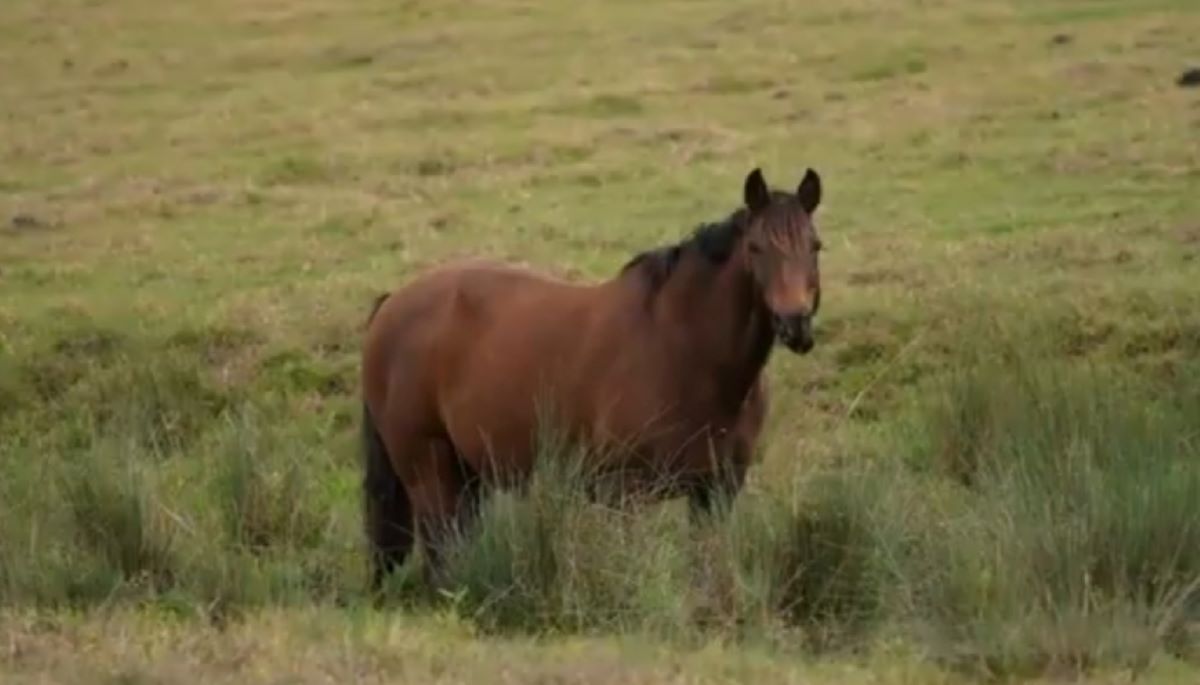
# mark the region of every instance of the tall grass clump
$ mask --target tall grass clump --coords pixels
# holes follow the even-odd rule
[[[326,520],[312,504],[316,496],[314,480],[304,473],[311,465],[301,458],[304,453],[300,446],[290,443],[277,433],[265,430],[256,412],[247,409],[226,417],[227,423],[216,448],[219,469],[214,480],[214,501],[219,503],[226,534],[232,545],[258,554],[271,550],[301,550],[313,547],[320,542]]]
[[[806,647],[821,650],[845,646],[863,637],[881,618],[884,579],[878,553],[882,540],[879,473],[869,468],[844,467],[816,472],[791,488],[743,493],[722,530],[715,562],[718,574],[725,573],[724,592],[728,594],[727,617],[742,634],[799,630]]]
[[[836,646],[875,622],[880,608],[879,576],[875,556],[874,490],[881,482],[834,472],[813,477],[794,490],[744,493],[727,513],[708,521],[691,519],[683,501],[649,504],[622,495],[620,487],[595,468],[598,456],[551,440],[543,444],[532,480],[521,490],[488,496],[476,527],[463,536],[450,559],[452,583],[458,590],[459,608],[486,628],[568,632],[640,631],[682,638],[710,635],[770,637],[799,628],[814,646]]]
[[[172,527],[159,501],[152,477],[129,451],[137,447],[116,444],[106,449],[95,449],[63,471],[66,477],[60,488],[73,525],[76,540],[83,549],[91,552],[108,568],[116,572],[121,582],[144,584],[155,590],[169,587],[174,581],[176,569]]]
[[[1096,663],[1141,664],[1159,649],[1178,649],[1191,623],[1200,618],[1200,446],[1196,439],[1200,408],[1194,388],[1200,377],[1194,368],[1180,370],[1173,380],[1153,384],[1110,363],[1064,359],[1027,340],[1019,344],[998,343],[956,370],[926,416],[918,448],[938,470],[960,485],[956,498],[937,513],[941,521],[935,529],[915,531],[921,542],[903,572],[915,599],[912,606],[955,660],[970,662],[989,671],[1039,671],[1049,667],[1086,668]]]
[[[339,494],[351,490],[354,475],[331,446],[329,422],[297,420],[290,396],[250,399],[235,389],[219,389],[202,359],[171,347],[156,354],[154,341],[78,334],[36,354],[38,365],[17,358],[8,365],[19,370],[18,381],[54,391],[3,419],[0,446],[0,603],[84,606],[117,600],[167,602],[190,610],[326,600],[344,595],[358,580],[353,571],[353,505]],[[145,351],[145,359],[137,359],[129,350]]]
[[[535,473],[520,491],[496,492],[485,497],[477,524],[464,534],[449,559],[451,582],[459,589],[461,608],[487,629],[584,632],[631,629],[671,631],[684,625],[689,595],[686,539],[677,510],[641,506],[621,498],[606,496],[603,480],[591,455],[543,430]]]
[[[179,578],[178,531],[163,505],[162,481],[147,466],[136,444],[108,438],[68,456],[42,453],[32,446],[12,445],[0,474],[5,479],[0,508],[0,598],[3,603],[58,606],[90,604],[128,596],[154,594],[173,587]]]
[[[244,406],[223,415],[209,437],[188,456],[195,460],[186,476],[194,486],[189,489],[190,518],[200,532],[189,549],[186,597],[226,611],[258,606],[321,602],[343,598],[359,578],[350,568],[359,551],[354,543],[352,503],[335,501],[331,488],[349,486],[350,472],[336,468],[337,453],[325,453],[304,432],[275,414],[282,410],[265,403],[261,406]]]

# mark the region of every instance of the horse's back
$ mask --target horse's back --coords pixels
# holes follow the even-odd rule
[[[395,290],[377,305],[373,318],[380,316],[394,320],[417,316],[426,320],[433,310],[445,310],[454,306],[468,305],[472,308],[499,306],[523,293],[540,293],[569,290],[577,287],[553,277],[500,261],[477,259],[465,259],[437,266],[420,273]],[[430,330],[428,326],[421,327]]]

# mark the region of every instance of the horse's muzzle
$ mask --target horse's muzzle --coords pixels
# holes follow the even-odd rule
[[[812,316],[808,314],[797,314],[786,316],[775,315],[775,330],[778,340],[793,352],[804,354],[810,351],[815,345],[812,326]]]

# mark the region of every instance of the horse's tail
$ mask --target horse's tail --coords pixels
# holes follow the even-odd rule
[[[362,409],[363,494],[365,534],[368,540],[371,563],[371,588],[378,591],[387,575],[403,564],[412,547],[414,535],[411,509],[407,492],[395,472],[388,452],[368,407],[364,402]]]
[[[362,405],[361,439],[363,475],[362,481],[364,526],[369,548],[372,590],[379,590],[386,576],[404,563],[413,545],[413,525],[410,505],[407,493],[395,472],[388,452],[369,408],[364,401]],[[373,302],[367,322],[369,326],[390,294],[384,293],[377,296]]]
[[[367,321],[368,326],[373,321],[379,310],[390,295],[390,293],[383,293],[378,295],[377,295],[372,305]]]

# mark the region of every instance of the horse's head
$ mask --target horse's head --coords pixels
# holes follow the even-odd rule
[[[744,199],[748,212],[743,238],[740,242],[741,257],[758,286],[765,306],[771,315],[777,339],[794,352],[807,353],[814,345],[812,321],[820,306],[820,285],[818,256],[821,246],[812,218],[821,200],[821,179],[815,171],[808,169],[794,194],[770,190],[760,170],[756,168],[745,178]]]

